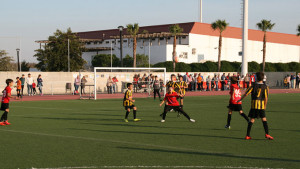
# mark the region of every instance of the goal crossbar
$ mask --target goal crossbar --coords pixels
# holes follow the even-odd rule
[[[125,67],[127,68],[123,67],[94,67],[94,99],[97,100],[97,77],[96,73],[97,75],[97,70],[150,70],[148,71],[153,70],[163,70],[164,76],[164,84],[166,84],[166,68],[160,68],[150,67],[152,68],[146,67],[140,67],[136,68],[132,67]],[[165,87],[164,86],[164,96],[166,93]]]

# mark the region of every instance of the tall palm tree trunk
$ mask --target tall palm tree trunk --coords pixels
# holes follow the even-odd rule
[[[133,67],[136,67],[136,53],[137,41],[135,36],[133,39],[134,43],[133,41]]]
[[[263,45],[263,59],[262,72],[266,71],[265,70],[265,61],[266,57],[265,59],[266,55],[266,32],[264,32]]]
[[[222,42],[222,35],[220,32],[219,41],[218,56],[218,72],[220,72],[221,66],[221,56]]]
[[[173,47],[173,72],[175,72],[176,64],[175,60],[176,54],[176,35],[174,36]]]

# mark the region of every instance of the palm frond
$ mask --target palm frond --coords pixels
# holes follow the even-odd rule
[[[297,30],[298,31],[297,36],[300,36],[300,25],[299,23]]]
[[[217,29],[221,32],[223,32],[228,26],[230,24],[225,21],[227,20],[218,20],[214,22],[211,24],[211,26],[213,30],[217,30]]]

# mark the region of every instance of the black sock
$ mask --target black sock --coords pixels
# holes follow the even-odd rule
[[[249,122],[249,118],[243,113],[239,114],[248,122]]]
[[[228,114],[227,121],[227,126],[230,126],[231,118],[232,114]]]
[[[133,110],[133,114],[135,120],[136,118],[136,110]]]
[[[2,121],[6,121],[7,120],[7,116],[8,112],[6,111],[5,110],[2,116],[1,117],[1,121],[0,119],[1,123]]]
[[[269,134],[268,126],[267,121],[263,121],[263,126],[266,134]]]
[[[127,119],[130,112],[131,111],[126,111],[125,119]]]
[[[183,105],[181,105],[180,106],[183,110]]]
[[[248,124],[247,132],[247,136],[251,137],[250,136],[251,128],[253,124],[254,123],[250,122]]]

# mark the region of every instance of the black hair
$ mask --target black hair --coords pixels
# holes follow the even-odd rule
[[[258,72],[256,73],[257,81],[263,81],[264,77],[264,73],[262,72]]]
[[[236,84],[238,80],[237,77],[233,76],[230,78],[232,84]]]
[[[6,83],[8,87],[9,83],[13,82],[13,80],[11,79],[6,79]]]
[[[176,78],[176,75],[175,74],[171,74],[171,77],[175,76]]]
[[[180,74],[179,78],[183,78],[182,74],[181,76]]]
[[[132,84],[133,83],[127,83],[127,88],[129,88]]]
[[[19,79],[19,77],[16,77],[16,79]]]

